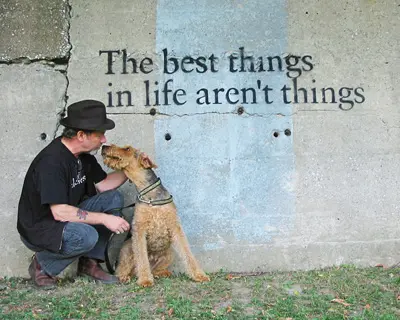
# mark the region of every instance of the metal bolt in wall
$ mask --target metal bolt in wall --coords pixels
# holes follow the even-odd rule
[[[290,136],[291,134],[291,130],[289,129],[285,129],[284,133],[285,133],[286,136]]]
[[[165,136],[165,140],[169,141],[170,139],[171,141],[171,135],[168,133],[166,133]]]

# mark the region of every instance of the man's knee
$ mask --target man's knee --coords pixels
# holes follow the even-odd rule
[[[85,225],[87,228],[86,233],[87,231],[87,236],[85,239],[84,244],[86,251],[89,251],[94,248],[98,241],[99,237],[97,230],[93,227],[89,225]]]
[[[116,190],[112,190],[111,192],[110,190],[111,196],[111,202],[115,208],[119,208],[123,207],[124,203],[124,199],[123,195],[120,191]]]
[[[61,253],[68,255],[75,254],[81,254],[90,251],[95,246],[98,241],[98,233],[95,228],[89,225],[83,223],[79,223],[69,222],[65,227],[63,237],[63,242],[61,250]]]

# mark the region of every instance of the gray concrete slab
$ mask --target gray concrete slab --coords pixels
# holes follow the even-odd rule
[[[146,152],[159,166],[156,172],[174,195],[183,226],[196,256],[207,271],[230,270],[235,271],[312,269],[342,264],[370,266],[380,263],[388,265],[397,263],[400,240],[399,200],[400,174],[399,52],[399,7],[397,1],[347,1],[313,0],[223,1],[199,0],[194,7],[181,0],[135,1],[131,3],[121,0],[109,1],[51,0],[41,1],[13,0],[0,3],[0,71],[2,126],[0,164],[4,182],[0,188],[0,200],[3,205],[0,215],[0,269],[7,275],[27,275],[30,252],[20,242],[15,228],[17,204],[25,173],[32,159],[60,130],[56,123],[68,97],[68,104],[81,99],[93,98],[105,102],[110,117],[116,122],[116,128],[107,133],[108,142],[132,145]],[[299,76],[297,85],[307,91],[308,102],[303,100],[284,103],[274,96],[275,103],[247,103],[243,117],[235,114],[239,104],[217,103],[202,107],[196,104],[157,106],[157,110],[165,114],[149,115],[150,106],[145,106],[145,80],[153,84],[152,90],[161,90],[168,79],[174,79],[173,89],[184,87],[194,91],[200,87],[206,88],[253,85],[257,79],[276,88],[294,84],[285,72],[220,72],[199,74],[178,72],[171,75],[162,72],[162,49],[167,48],[172,57],[181,59],[187,54],[216,54],[225,61],[232,52],[238,52],[240,46],[247,47],[247,53],[259,56],[292,54],[312,57],[313,69]],[[150,57],[154,63],[152,73],[133,72],[132,61]],[[135,187],[128,182],[122,188],[127,205],[135,198]],[[323,102],[322,88],[332,87],[336,98],[331,102]],[[114,52],[110,58],[115,72],[109,73],[107,51]],[[47,60],[42,63],[20,64],[24,59]],[[340,110],[340,103],[348,107],[352,101],[355,105],[348,111]],[[132,106],[126,106],[128,92],[132,92]],[[363,99],[355,94],[355,88],[362,88]],[[119,94],[123,97],[124,106],[117,107]],[[172,133],[172,141],[164,139],[165,133]],[[74,264],[66,272],[74,276]],[[291,135],[284,135],[284,129],[291,129]],[[125,59],[127,71],[123,72]]]
[[[25,58],[29,60],[48,59],[64,59],[68,57],[70,48],[68,31],[69,27],[69,9],[68,0],[10,0],[0,2],[0,44],[0,61],[8,62]]]
[[[350,2],[304,1],[300,7],[298,2],[289,0],[288,4],[290,53],[306,52],[314,57],[315,68],[302,76],[299,82],[311,92],[310,88],[315,87],[318,94],[323,87],[363,87],[366,100],[349,111],[343,112],[338,108],[338,104],[322,103],[317,104],[305,103],[294,105],[294,145],[296,157],[296,218],[291,232],[276,242],[290,246],[301,243],[305,245],[300,265],[307,265],[309,258],[319,265],[351,262],[364,265],[386,262],[394,264],[399,257],[394,245],[400,237],[399,201],[395,191],[400,188],[399,148],[400,138],[398,96],[399,79],[395,76],[399,71],[399,40],[391,32],[399,27],[399,9],[397,1],[356,1]]]
[[[375,266],[382,263],[390,266],[398,263],[398,247],[400,243],[399,239],[389,239],[382,241],[383,240],[358,241],[313,242],[309,244],[298,243],[289,245],[284,244],[282,245],[275,243],[270,245],[248,246],[230,246],[220,249],[211,251],[206,254],[202,251],[201,247],[193,247],[193,251],[200,260],[206,270],[217,272],[221,270],[230,271],[269,271],[278,270],[282,271],[305,270],[310,270],[348,264],[360,266]],[[220,260],[223,255],[225,262],[223,266],[215,263]],[[177,261],[176,266],[176,270],[182,270],[182,264]],[[374,251],[374,255],[370,254]]]
[[[0,98],[3,116],[0,121],[5,134],[0,137],[0,144],[2,148],[8,150],[8,156],[4,154],[0,158],[6,157],[11,156],[26,159],[30,159],[47,143],[53,139],[57,126],[58,114],[63,110],[65,103],[65,93],[67,85],[67,80],[65,75],[45,65],[36,64],[26,66],[22,65],[0,65],[0,79],[4,93]],[[47,136],[43,141],[41,137],[42,132]]]
[[[2,86],[3,93],[0,97],[0,103],[2,114],[0,125],[2,132],[0,139],[0,148],[2,152],[0,156],[0,166],[4,182],[0,187],[0,199],[2,206],[0,213],[0,233],[1,237],[0,250],[3,254],[0,260],[0,267],[8,277],[16,274],[27,275],[28,258],[32,253],[21,244],[16,227],[17,207],[25,174],[31,162],[38,152],[48,144],[52,139],[57,126],[57,115],[63,108],[67,81],[65,75],[48,66],[39,64],[23,65],[0,65],[0,82]],[[46,140],[41,139],[42,133],[46,134]]]
[[[144,107],[144,80],[153,82],[157,79],[155,72],[144,74],[140,72],[134,73],[132,63],[128,61],[126,74],[121,74],[122,68],[123,54],[122,50],[126,50],[126,59],[138,59],[138,69],[142,58],[147,57],[156,61],[155,43],[156,35],[155,25],[157,1],[136,1],[129,3],[125,1],[87,1],[71,0],[72,11],[70,37],[73,45],[71,58],[69,66],[69,73],[70,83],[69,90],[70,103],[85,97],[89,94],[109,105],[109,91],[113,97],[111,105],[116,106],[118,102],[117,92],[129,91],[132,95],[132,106],[125,108],[116,107],[108,108],[108,113],[149,113],[149,108]],[[113,53],[112,61],[116,64],[113,68],[113,74],[108,74],[108,54],[104,51],[114,51],[119,49],[119,54]],[[129,103],[124,93],[122,99],[124,106]],[[135,118],[131,118],[133,127],[136,122]],[[147,141],[152,141],[152,137],[148,137]],[[153,68],[158,69],[157,64]]]

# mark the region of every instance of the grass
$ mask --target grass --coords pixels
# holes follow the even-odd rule
[[[0,280],[0,319],[14,319],[128,319],[257,319],[352,319],[395,320],[400,319],[400,269],[367,268],[361,269],[351,266],[343,266],[335,268],[303,272],[277,272],[254,276],[235,275],[222,272],[211,274],[212,282],[200,284],[191,281],[181,274],[167,279],[157,279],[154,288],[140,288],[133,282],[123,285],[99,285],[82,278],[60,280],[58,288],[51,291],[36,290],[28,279],[6,278]]]

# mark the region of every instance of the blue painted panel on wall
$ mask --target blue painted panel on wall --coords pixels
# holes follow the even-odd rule
[[[276,102],[267,105],[260,97],[255,104],[242,104],[246,113],[240,116],[234,113],[239,104],[228,103],[201,105],[196,103],[196,91],[200,88],[231,88],[255,87],[258,79],[264,86],[268,83],[279,89],[288,81],[283,72],[268,73],[264,72],[230,72],[227,58],[233,51],[238,52],[239,47],[244,47],[247,53],[255,56],[282,55],[286,48],[286,1],[275,0],[241,1],[195,1],[191,7],[186,2],[174,0],[160,0],[157,9],[157,52],[167,48],[172,57],[181,58],[187,55],[209,55],[214,53],[218,58],[218,72],[160,74],[159,84],[173,78],[175,89],[182,88],[187,91],[187,103],[181,106],[174,105],[159,107],[159,111],[174,116],[159,118],[155,121],[156,157],[159,167],[158,171],[164,183],[174,196],[185,231],[192,242],[202,241],[204,250],[216,249],[232,243],[267,243],[278,233],[282,226],[289,224],[294,214],[294,197],[293,186],[294,156],[291,137],[284,134],[285,129],[292,129],[291,105],[282,103],[277,97],[282,93],[278,91],[272,96]],[[164,138],[165,133],[170,133],[172,138],[168,142]],[[274,131],[280,133],[277,138],[273,136]]]

